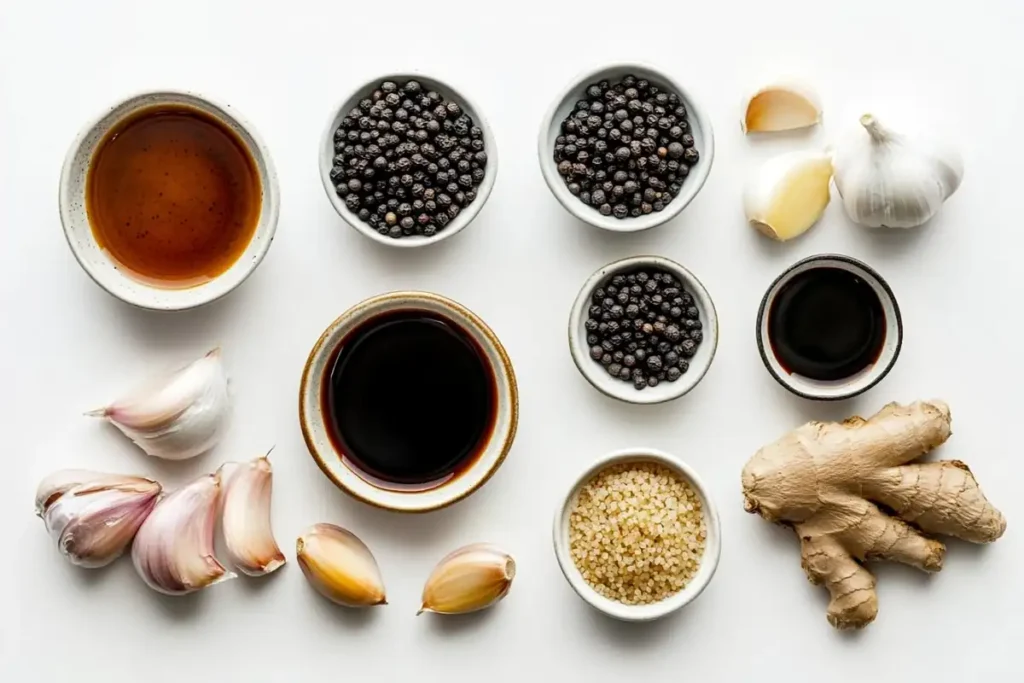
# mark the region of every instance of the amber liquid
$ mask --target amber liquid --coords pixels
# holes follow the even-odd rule
[[[455,477],[476,459],[489,439],[496,421],[496,381],[483,352],[468,335],[450,321],[419,310],[389,314],[372,319],[350,334],[340,345],[326,379],[323,406],[329,418],[331,438],[347,463],[371,483],[384,489],[423,490],[439,486]]]
[[[232,130],[210,115],[190,107],[175,105],[147,108],[117,124],[99,145],[89,168],[86,186],[86,207],[96,242],[127,272],[143,282],[169,288],[185,288],[207,283],[231,267],[248,247],[258,223],[261,210],[261,186],[257,167],[245,143]]]

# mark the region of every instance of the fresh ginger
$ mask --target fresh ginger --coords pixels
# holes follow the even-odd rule
[[[967,466],[960,461],[912,462],[946,441],[951,433],[949,408],[941,401],[924,401],[905,406],[891,402],[870,419],[854,416],[841,423],[809,422],[758,451],[745,466],[742,477],[746,511],[794,528],[801,542],[802,565],[812,584],[825,584],[831,596],[826,617],[835,628],[860,628],[874,621],[878,609],[874,576],[861,564],[867,560],[894,560],[932,573],[941,569],[946,546],[922,534],[944,534],[975,543],[989,543],[1001,537],[1007,525],[1002,514],[987,501]]]

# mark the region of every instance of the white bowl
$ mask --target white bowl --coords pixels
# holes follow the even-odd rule
[[[449,238],[461,231],[476,217],[486,202],[495,184],[498,167],[497,145],[493,133],[480,108],[454,87],[434,77],[417,73],[401,73],[378,76],[362,84],[334,110],[321,137],[319,151],[319,171],[326,194],[333,207],[349,226],[378,243],[394,247],[407,248],[419,247],[436,243]],[[455,101],[482,131],[487,159],[484,179],[477,189],[476,199],[453,220],[431,237],[412,235],[396,239],[381,235],[349,209],[338,195],[330,175],[335,154],[334,135],[347,113],[357,106],[360,100],[369,97],[385,80],[403,84],[410,80],[420,81],[425,90],[434,90],[446,99]]]
[[[518,389],[511,361],[496,335],[478,316],[460,304],[439,295],[425,292],[393,292],[372,297],[347,310],[327,328],[310,352],[301,380],[299,402],[300,424],[308,450],[326,476],[338,487],[355,498],[374,506],[400,512],[425,512],[446,507],[470,495],[482,486],[500,467],[512,446],[518,423]],[[336,351],[350,333],[371,319],[390,312],[412,310],[426,311],[450,320],[473,339],[483,352],[495,379],[497,416],[487,442],[476,459],[451,479],[430,488],[401,487],[386,488],[373,484],[344,458],[333,443],[322,407],[324,382],[328,381]]]
[[[113,296],[138,307],[157,310],[179,310],[197,307],[222,297],[240,285],[260,264],[270,247],[277,227],[280,199],[277,175],[268,149],[252,126],[231,107],[192,92],[164,90],[136,94],[113,106],[83,128],[70,147],[62,169],[59,192],[59,208],[65,236],[76,259],[94,281]],[[209,282],[183,289],[162,288],[134,278],[123,271],[97,243],[88,218],[85,199],[87,175],[94,153],[107,134],[117,123],[143,109],[168,104],[188,106],[214,117],[236,133],[246,146],[256,164],[261,188],[261,211],[259,221],[249,245],[232,266]]]
[[[758,348],[763,362],[770,374],[783,386],[796,395],[813,400],[838,400],[850,398],[868,390],[881,381],[889,372],[898,358],[902,346],[903,330],[901,315],[895,296],[886,281],[869,266],[853,258],[835,254],[821,254],[804,259],[789,267],[771,284],[763,298],[757,315],[756,330]],[[768,312],[778,293],[794,276],[812,269],[821,267],[838,268],[854,273],[872,287],[882,305],[886,328],[882,350],[875,362],[854,376],[834,381],[820,381],[797,375],[785,370],[771,349],[768,333]]]
[[[667,75],[647,65],[631,63],[623,63],[607,66],[584,74],[573,81],[555,100],[542,123],[538,146],[539,162],[544,179],[552,193],[565,209],[581,220],[595,227],[618,232],[634,232],[653,228],[674,218],[690,203],[702,188],[711,170],[714,158],[714,136],[710,120],[691,92]],[[570,193],[554,161],[555,140],[561,133],[562,122],[573,110],[576,102],[584,97],[587,85],[604,80],[615,82],[630,74],[647,80],[662,89],[677,94],[688,110],[688,119],[700,158],[683,183],[681,191],[662,211],[636,217],[618,219],[613,216],[605,216]]]
[[[715,307],[709,293],[697,277],[682,265],[666,258],[655,256],[636,256],[611,263],[598,270],[584,284],[576,298],[569,317],[568,338],[572,357],[581,374],[597,389],[610,397],[634,404],[652,404],[666,402],[680,397],[692,390],[705,376],[715,356],[718,340],[718,322]],[[682,282],[685,290],[691,294],[699,311],[703,329],[704,338],[690,362],[689,370],[675,382],[662,381],[658,386],[637,391],[632,383],[610,376],[601,364],[590,357],[585,326],[593,291],[619,273],[627,273],[644,267],[669,272]]]
[[[697,598],[712,579],[719,563],[721,548],[721,529],[717,510],[700,478],[688,465],[661,451],[648,448],[632,448],[614,452],[601,458],[590,466],[576,479],[564,501],[556,512],[553,530],[554,549],[561,571],[575,592],[590,605],[609,616],[626,621],[649,621],[663,617],[685,606]],[[645,605],[628,605],[602,596],[586,582],[571,557],[569,538],[569,518],[583,486],[602,470],[613,465],[631,462],[651,462],[672,470],[691,485],[701,500],[706,531],[705,548],[697,573],[683,590],[659,602]]]

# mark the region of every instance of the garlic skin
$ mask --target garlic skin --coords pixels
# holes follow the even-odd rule
[[[161,491],[160,484],[146,478],[93,472],[85,470],[62,470],[49,476],[40,483],[36,496],[36,512],[41,518],[59,550],[73,564],[86,568],[99,568],[111,563],[123,553],[156,505]]]
[[[191,364],[167,376],[150,380],[146,385],[128,396],[104,408],[87,413],[108,420],[149,455],[171,460],[185,460],[210,450],[222,437],[230,406],[228,384],[219,349],[215,349]]]
[[[332,524],[318,523],[309,528],[296,542],[297,561],[310,584],[322,595],[336,604],[348,607],[366,607],[387,604],[384,584],[377,562],[368,548],[360,539],[347,530]]]
[[[221,484],[218,474],[205,475],[164,497],[139,529],[132,548],[132,557],[136,570],[150,588],[168,595],[184,595],[234,577],[214,556],[214,533],[221,492]]]
[[[849,136],[836,148],[833,160],[836,186],[842,198],[845,211],[853,221],[866,227],[911,228],[925,223],[937,213],[943,204],[959,187],[964,171],[962,157],[944,144],[923,137],[897,133],[885,127],[870,113],[859,118],[862,129]]]
[[[766,236],[779,241],[786,241],[801,235],[811,228],[822,216],[830,200],[830,182],[833,174],[832,161],[829,153],[811,150],[783,153],[770,159],[757,169],[747,182],[744,194],[744,211],[750,225]]]
[[[224,486],[224,499],[222,511],[222,528],[230,561],[238,570],[249,576],[261,576],[271,573],[285,564],[286,560],[274,538],[271,521],[272,468],[267,455],[245,463],[227,463],[220,468],[220,476]]]
[[[443,614],[459,614],[477,611],[492,606],[507,595],[516,571],[516,564],[511,556],[491,544],[473,544],[456,550],[441,560],[428,579],[423,590],[421,608],[417,614],[428,612]]]

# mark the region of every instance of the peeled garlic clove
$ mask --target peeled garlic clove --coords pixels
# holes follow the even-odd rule
[[[746,133],[760,132],[776,132],[801,129],[818,124],[821,120],[821,109],[817,102],[817,96],[804,86],[774,85],[760,89],[748,101],[742,127]]]
[[[491,544],[473,544],[454,551],[439,562],[426,582],[422,596],[422,607],[418,613],[431,612],[442,614],[460,614],[484,609],[500,601],[509,591],[516,569],[515,561],[506,553]]]
[[[773,239],[784,241],[797,237],[809,229],[819,220],[830,200],[829,184],[832,176],[831,156],[827,152],[800,151],[783,154],[773,158],[764,164],[748,183],[745,191],[744,202],[746,217],[753,227]]]
[[[153,380],[132,394],[102,409],[87,414],[108,420],[149,455],[174,460],[181,460],[193,457],[209,450],[220,440],[230,407],[227,379],[219,350],[213,350],[200,359],[168,376]]]
[[[297,560],[309,583],[326,598],[338,604],[349,607],[363,607],[387,604],[383,579],[375,559],[366,545],[351,532],[331,524],[322,523],[311,526],[296,542]]]
[[[181,595],[193,592],[236,576],[224,568],[214,555],[214,532],[221,488],[220,476],[213,474],[202,476],[162,499],[139,530],[132,548],[132,557],[136,570],[148,586],[166,595]]]
[[[222,517],[222,528],[230,561],[237,569],[250,576],[259,576],[271,573],[287,562],[273,536],[271,518],[272,470],[268,457],[264,456],[247,463],[228,463],[221,467],[221,478],[224,483],[224,499]]]
[[[160,483],[144,478],[92,472],[83,470],[61,470],[44,479],[37,489],[36,510],[59,549],[73,564],[87,568],[97,568],[107,565],[123,553],[157,503],[161,490]]]

